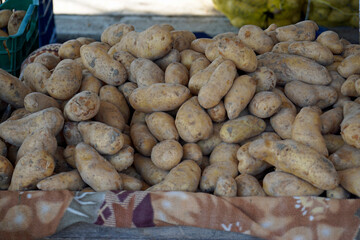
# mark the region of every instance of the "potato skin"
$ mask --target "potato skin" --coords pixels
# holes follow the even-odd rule
[[[341,107],[336,107],[334,108],[329,110],[320,115],[321,123],[321,132],[324,136],[324,134],[329,134],[336,133],[339,131],[341,122],[342,122],[343,118],[343,111]]]
[[[130,146],[124,145],[124,147],[117,153],[113,155],[104,155],[104,158],[108,160],[115,168],[118,172],[122,171],[126,169],[132,165],[134,160],[134,149]]]
[[[190,66],[189,74],[189,78],[190,78],[196,74],[198,72],[204,69],[209,66],[211,62],[206,58],[199,58],[192,62],[192,64]]]
[[[76,146],[75,153],[75,158],[77,170],[78,170],[83,181],[96,191],[121,190],[123,186],[122,180],[120,176],[112,165],[106,160],[93,148],[89,145],[84,143],[80,143]]]
[[[50,129],[52,134],[55,136],[60,132],[63,127],[64,119],[60,110],[56,108],[51,107],[35,113],[33,113],[27,116],[17,120],[8,120],[0,124],[0,137],[9,143],[16,146],[20,146],[23,142],[27,136],[38,129],[46,127]]]
[[[360,142],[358,137],[360,133],[359,132],[359,128],[360,120],[359,122],[360,110],[360,104],[359,104],[355,102],[348,101],[350,102],[346,102],[343,108],[344,118],[340,125],[341,129],[341,135],[344,140],[346,143],[359,149],[360,147]]]
[[[152,135],[146,125],[147,124],[141,123],[136,123],[130,126],[130,136],[136,150],[140,153],[145,156],[151,156],[151,152],[153,147],[155,146],[157,142],[156,138]]]
[[[188,70],[183,64],[175,62],[176,63],[170,63],[166,69],[165,72],[165,76],[164,78],[166,83],[175,83],[187,86],[189,79],[189,72]]]
[[[113,104],[109,102],[105,101],[100,101],[100,107],[98,112],[94,119],[95,120],[116,128],[122,131],[124,130],[126,122],[122,114],[118,108]]]
[[[256,83],[256,92],[265,91],[269,91],[275,88],[277,80],[274,72],[270,69],[266,67],[259,67],[261,68],[257,68],[255,72],[249,74],[249,76],[253,77]]]
[[[40,63],[36,63],[34,62],[27,65],[23,72],[24,82],[34,91],[40,92],[46,94],[47,92],[45,85],[51,75],[51,73],[45,66]]]
[[[44,191],[65,190],[75,191],[79,191],[85,188],[86,184],[82,179],[78,171],[79,170],[71,170],[73,171],[63,172],[59,173],[46,178],[37,183],[37,188]]]
[[[110,57],[106,52],[101,49],[94,46],[88,45],[83,45],[80,49],[81,58],[84,65],[93,75],[106,83],[110,85],[118,86],[125,82],[127,78],[126,70],[122,64],[115,60]]]
[[[359,197],[360,195],[360,188],[358,178],[359,180],[360,174],[360,167],[356,167],[358,168],[352,168],[338,172],[340,179],[340,185],[345,189],[351,193]]]
[[[0,28],[6,27],[8,23],[9,19],[12,14],[12,11],[9,9],[3,9],[1,10],[0,11]]]
[[[306,40],[308,41],[312,41],[315,39],[318,28],[317,24],[313,21],[309,20],[305,20],[297,23],[293,25],[289,25],[281,27],[276,28],[275,30],[277,39],[281,42],[286,41],[302,41]]]
[[[70,122],[68,121],[64,123],[63,131],[63,135],[65,139],[67,145],[75,145],[75,146],[79,143],[83,141],[80,131],[78,129],[78,122]]]
[[[207,112],[211,119],[215,122],[222,122],[226,120],[227,116],[225,107],[223,101],[220,101],[217,105],[211,108],[207,109]]]
[[[148,128],[153,135],[158,141],[171,140],[178,140],[179,138],[179,134],[176,128],[174,118],[170,115],[164,112],[155,112],[146,116],[145,119]]]
[[[83,76],[80,91],[89,91],[99,94],[100,89],[103,85],[103,82],[98,79],[91,74],[90,72],[84,71],[83,72]],[[108,86],[110,86],[109,84]]]
[[[66,41],[62,44],[58,51],[59,56],[63,59],[75,59],[80,57],[80,48],[82,45],[80,42],[75,39],[74,39]]]
[[[109,102],[115,105],[120,111],[123,116],[126,123],[128,123],[128,122],[130,118],[130,110],[127,102],[126,101],[125,97],[122,92],[117,89],[116,87],[110,85],[106,85],[102,87],[101,88],[99,94],[100,100]]]
[[[358,149],[347,144],[344,144],[343,146],[338,149],[334,153],[329,156],[329,160],[333,163],[336,170],[340,171],[352,168],[360,167],[360,149]]]
[[[49,96],[39,92],[33,92],[29,94],[24,98],[24,105],[26,110],[30,112],[36,112],[50,107],[54,107],[60,109],[60,104],[53,98]]]
[[[222,140],[220,137],[220,130],[223,124],[224,123],[214,123],[213,126],[213,131],[209,138],[202,140],[198,141],[197,144],[200,148],[204,156],[205,155],[209,155],[213,150],[216,146],[222,142]]]
[[[229,177],[231,176],[227,176],[225,177],[219,177],[219,179],[217,181],[214,192],[214,195],[218,196],[229,197],[235,197],[237,193],[237,185],[234,179],[235,178]]]
[[[270,117],[276,113],[280,108],[282,104],[282,103],[281,99],[279,95],[270,91],[264,91],[257,93],[252,99],[248,108],[251,114],[252,114],[260,118],[266,118]]]
[[[55,163],[53,158],[50,154],[43,150],[36,150],[38,151],[31,152],[22,157],[16,165],[13,174],[12,178],[11,183],[8,190],[11,191],[27,190],[31,190],[36,188],[36,184],[41,180],[52,175],[55,168]]]
[[[238,149],[236,156],[238,161],[238,169],[241,174],[244,174],[255,175],[259,174],[268,168],[272,166],[271,165],[264,161],[254,158],[249,154],[248,150],[251,143],[252,142],[248,142],[244,144]]]
[[[237,196],[241,197],[254,196],[266,196],[266,195],[258,180],[254,177],[250,175],[246,174],[241,174],[235,178],[235,181],[237,185]]]
[[[190,96],[190,92],[188,88],[182,85],[178,84],[159,83],[155,83],[147,87],[140,87],[134,90],[130,96],[129,101],[131,105],[135,110],[143,112],[148,113],[156,111],[169,111],[173,110],[177,108],[187,100]]]
[[[191,42],[195,40],[196,38],[196,36],[192,32],[185,30],[174,30],[170,32],[170,33],[173,40],[173,49],[177,49],[180,52],[191,47]]]
[[[237,119],[230,120],[224,123],[220,131],[220,136],[223,141],[229,143],[239,143],[249,138],[257,135],[264,131],[266,126],[266,123],[261,119],[251,115],[246,115],[246,116],[235,118]]]
[[[283,196],[318,196],[325,191],[324,190],[317,188],[313,186],[309,183],[291,174],[279,171],[269,172],[264,178],[263,183],[263,188],[267,195],[272,196],[278,197]]]
[[[290,173],[308,182],[319,189],[328,190],[335,188],[339,183],[339,177],[331,161],[313,149],[307,146],[292,140],[287,140],[275,141],[260,139],[252,142],[249,147],[249,154],[255,158],[263,160],[285,172]]]
[[[340,74],[342,76],[345,78],[346,78],[353,74],[360,74],[360,66],[359,68],[360,62],[360,53],[356,53],[358,54],[354,54],[347,57],[340,63],[337,69],[337,70]]]
[[[327,148],[329,152],[329,154],[331,154],[335,152],[339,149],[345,144],[343,138],[342,139],[341,135],[329,134],[325,134],[327,135],[323,135]]]
[[[131,72],[130,67],[132,62],[136,59],[131,53],[124,51],[118,51],[114,53],[113,58],[117,61],[121,63],[125,68],[127,73],[128,79],[129,81],[137,83],[136,82],[136,81],[132,75]]]
[[[0,99],[3,101],[12,105],[16,108],[19,108],[24,107],[24,100],[25,96],[31,92],[31,91],[32,90],[22,83],[19,79],[2,69],[0,69]]]
[[[103,123],[92,121],[87,122],[81,122],[78,124],[78,128],[82,136],[85,143],[93,147],[101,154],[106,154],[110,155],[115,154],[120,151],[123,146],[124,139],[120,130],[116,128],[107,125]]]
[[[0,155],[0,175],[1,179],[0,184],[0,190],[7,190],[8,188],[9,187],[13,172],[14,169],[10,161],[4,156]]]
[[[180,52],[178,50],[174,49],[172,49],[169,53],[164,56],[163,57],[156,60],[155,61],[155,62],[164,72],[166,69],[171,63],[180,62],[181,58]]]
[[[243,43],[255,51],[256,53],[261,54],[271,51],[272,48],[274,44],[272,39],[259,27],[254,25],[244,25],[239,29],[238,36]]]
[[[22,21],[26,14],[26,11],[21,10],[17,10],[13,12],[10,17],[7,26],[9,36],[10,35],[15,35],[20,27]]]
[[[61,100],[65,100],[69,99],[80,89],[82,77],[82,70],[80,65],[73,60],[69,59],[65,59],[60,62],[55,68],[49,79],[46,81],[45,86],[46,90],[53,98]]]
[[[139,154],[135,154],[134,157],[134,165],[137,171],[141,176],[144,180],[147,183],[152,186],[153,185],[157,184],[163,181],[168,174],[168,171],[157,168],[151,160],[152,159],[143,156]]]
[[[194,39],[191,43],[190,48],[193,50],[204,54],[205,52],[205,50],[208,44],[214,42],[214,40],[209,38],[197,38],[199,39]]]
[[[164,73],[155,63],[150,60],[143,58],[138,58],[133,61],[132,62],[130,66],[130,71],[132,76],[139,87],[147,87],[155,83],[163,83],[165,82]]]
[[[339,36],[336,32],[332,31],[323,31],[316,39],[316,41],[320,43],[324,46],[330,49],[333,54],[340,54],[343,52],[344,48],[344,47],[339,38]]]
[[[209,138],[213,130],[213,125],[211,120],[207,113],[201,107],[196,96],[191,98],[182,105],[176,114],[175,125],[181,138],[189,143],[196,142],[200,140]]]
[[[94,93],[89,91],[83,91],[73,96],[66,104],[64,108],[64,113],[67,118],[72,121],[83,121],[88,120],[92,118],[98,114],[100,107],[100,99],[97,94]]]
[[[165,170],[169,170],[175,167],[181,160],[183,156],[183,149],[180,143],[174,140],[164,140],[164,141],[157,143],[153,148],[151,152],[151,159],[155,165],[156,166],[161,169]]]
[[[134,31],[134,26],[127,24],[120,23],[116,23],[109,26],[102,32],[101,37],[101,41],[106,43],[112,46],[119,42],[120,42],[124,35],[125,35],[129,32]]]
[[[314,60],[320,64],[323,65],[329,65],[333,63],[334,61],[334,57],[331,51],[325,46],[317,42],[305,41],[297,41],[292,43],[288,46],[288,50],[290,54],[294,54],[309,58]]]

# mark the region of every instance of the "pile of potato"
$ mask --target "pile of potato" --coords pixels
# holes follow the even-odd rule
[[[80,191],[133,190],[162,191],[200,191],[222,196],[298,196],[309,195],[342,198],[360,196],[360,99],[360,45],[350,43],[331,31],[322,32],[316,39],[317,24],[312,21],[304,21],[296,24],[282,27],[271,25],[266,31],[254,25],[246,25],[240,28],[238,33],[223,33],[211,39],[197,38],[193,33],[185,30],[175,30],[169,25],[155,25],[142,32],[135,32],[133,25],[115,24],[103,31],[100,43],[88,38],[73,39],[62,44],[58,52],[59,57],[49,53],[41,54],[23,70],[23,82],[0,69],[0,96],[3,106],[10,103],[15,109],[8,119],[0,124],[0,137],[4,140],[0,144],[0,188],[6,190],[51,190],[64,189]]]
[[[7,37],[11,35],[15,35],[20,27],[22,21],[26,14],[26,11],[20,10],[16,10],[2,9],[4,10],[0,10],[0,37]]]

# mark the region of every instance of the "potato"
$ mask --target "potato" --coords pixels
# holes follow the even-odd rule
[[[170,32],[170,33],[173,40],[173,49],[177,49],[180,52],[191,47],[191,42],[195,40],[196,38],[196,36],[192,32],[185,30],[174,30]]]
[[[341,135],[327,134],[325,135],[323,135],[325,141],[329,154],[331,154],[335,152],[339,149],[345,144],[343,138],[342,139]]]
[[[203,86],[208,82],[211,76],[215,70],[224,60],[222,57],[220,57],[216,59],[209,65],[204,69],[199,71],[195,74],[189,79],[188,87],[193,95],[197,95],[202,87]]]
[[[329,156],[329,160],[333,163],[336,170],[338,171],[347,170],[345,169],[360,167],[360,150],[347,144],[345,144],[342,146]]]
[[[124,118],[125,122],[127,124],[130,118],[130,110],[128,105],[124,96],[116,87],[108,85],[104,85],[106,86],[101,87],[99,95],[101,101],[105,101],[114,104],[119,110]]]
[[[76,145],[81,142],[83,141],[83,139],[79,130],[78,129],[78,122],[65,122],[63,129],[63,135],[65,139],[67,145]]]
[[[136,111],[135,110],[131,119],[130,126],[130,127],[135,124],[138,123],[145,124],[146,126],[146,118],[147,114],[142,112]]]
[[[191,160],[185,160],[172,169],[166,176],[164,180],[157,184],[147,189],[147,191],[179,191],[194,192],[197,190],[199,183],[201,174],[201,170],[199,166],[195,162]]]
[[[136,150],[140,153],[145,156],[151,156],[151,152],[153,147],[155,146],[157,142],[156,138],[152,135],[146,125],[142,123],[136,123],[130,126],[130,136]]]
[[[41,128],[46,128],[50,129],[51,133],[55,136],[63,129],[64,119],[60,110],[56,108],[51,107],[29,115],[20,119],[16,120],[8,120],[0,124],[0,137],[9,143],[16,146],[20,146],[28,135],[37,130]]]
[[[0,156],[2,156],[6,157],[7,155],[7,147],[5,143],[6,142],[3,142],[0,138]]]
[[[276,28],[275,30],[277,39],[281,42],[293,40],[294,41],[311,41],[315,40],[316,35],[316,31],[319,29],[316,23],[310,20],[306,20],[297,23],[293,25],[290,25]]]
[[[242,174],[256,175],[261,173],[265,170],[271,167],[271,165],[264,161],[254,158],[249,154],[248,150],[251,143],[251,141],[242,145],[237,151],[237,152],[236,156],[238,161],[238,165],[237,167],[239,172]],[[279,140],[281,139],[276,139]]]
[[[205,50],[208,44],[214,42],[214,39],[206,38],[197,38],[199,39],[194,39],[191,43],[190,48],[195,51],[205,54]]]
[[[351,55],[360,53],[360,45],[358,44],[352,44],[348,42],[348,44],[344,44],[343,42],[344,47],[344,51],[340,54],[345,58],[346,58]],[[344,39],[339,40],[341,41]]]
[[[241,174],[235,178],[235,180],[237,187],[237,192],[236,196],[242,197],[255,196],[266,196],[265,192],[256,178],[250,175],[246,174]]]
[[[73,60],[69,59],[65,59],[60,62],[55,68],[53,72],[50,77],[45,83],[45,87],[50,96],[56,99],[65,100],[69,99],[80,89],[82,77],[82,70],[80,65]]]
[[[89,72],[85,73],[83,71],[83,76],[81,85],[80,90],[80,92],[84,91],[88,91],[93,92],[96,94],[99,94],[100,89],[103,85],[102,81],[101,81],[95,77],[90,73]]]
[[[9,187],[13,172],[14,169],[12,164],[11,163],[6,157],[1,155],[0,158],[0,174],[1,178],[0,185],[0,190],[7,190],[8,188]],[[1,15],[1,11],[0,13]]]
[[[341,107],[336,107],[325,112],[320,116],[321,124],[321,133],[323,134],[336,133],[339,131],[341,122],[342,122],[343,118],[343,111]]]
[[[360,53],[356,53],[358,54],[354,54],[347,57],[340,63],[337,69],[337,70],[341,76],[342,76],[345,78],[349,77],[351,75],[356,74],[360,74]]]
[[[325,67],[329,70],[327,71],[336,71],[337,73],[337,69],[341,62],[344,58],[342,56],[338,55],[334,55],[334,62],[331,64]]]
[[[81,45],[86,45],[96,41],[95,39],[86,37],[79,37],[75,39],[81,43]]]
[[[213,39],[214,40],[219,40],[225,38],[234,39],[238,39],[238,34],[234,32],[226,32],[224,33],[220,33],[214,36]]]
[[[350,75],[346,80],[341,86],[341,94],[345,96],[355,97],[359,97],[360,95],[357,90],[360,90],[359,86],[360,86],[360,81],[358,81],[360,79],[360,75],[356,74],[352,74],[354,75]]]
[[[188,85],[189,77],[189,71],[183,64],[176,62],[168,65],[168,66],[166,69],[164,79],[166,84],[167,83],[175,83],[180,84],[186,86]]]
[[[348,102],[344,104],[343,112],[344,116],[343,122],[342,120],[340,127],[341,129],[341,135],[345,142],[348,144],[357,148],[360,148],[360,143],[359,138],[360,134],[359,129],[360,120],[359,122],[360,110],[360,104],[353,102]]]
[[[147,126],[151,133],[158,141],[171,140],[177,140],[179,139],[179,135],[175,125],[175,121],[173,117],[170,115],[164,112],[155,112],[151,114],[150,114],[145,117],[145,119]]]
[[[201,107],[196,96],[186,101],[180,108],[176,114],[175,125],[181,138],[185,141],[189,143],[196,142],[200,140],[209,138],[213,130],[212,122],[210,118],[206,112]]]
[[[12,105],[16,108],[20,108],[24,106],[24,99],[27,94],[31,92],[31,89],[29,88],[25,85],[17,78],[8,73],[4,70],[0,68],[0,99],[3,101]]]
[[[145,182],[152,186],[153,185],[157,184],[163,181],[168,174],[168,171],[157,168],[151,160],[150,158],[144,157],[143,156],[139,154],[135,154],[134,157],[134,165],[136,169],[136,170],[141,176],[143,178]]]
[[[94,120],[101,122],[118,129],[123,132],[126,123],[124,118],[122,114],[118,108],[113,104],[109,102],[105,101],[101,101],[100,103],[100,107],[98,112],[94,118]]]
[[[154,25],[139,33],[132,31],[125,35],[118,44],[122,46],[122,50],[130,52],[133,55],[139,58],[146,58],[152,60],[158,59],[168,54],[172,47],[172,38],[170,33],[167,29],[162,28],[158,25]]]
[[[98,48],[98,49],[103,51],[104,52],[109,52],[111,47],[110,45],[104,42],[100,42],[96,41],[94,42],[93,42],[89,44],[87,44],[91,47],[93,47]],[[109,53],[110,57],[111,56],[113,55]]]
[[[165,81],[164,73],[155,63],[150,60],[142,58],[138,58],[131,62],[130,69],[131,75],[132,75],[136,82],[139,87],[147,87],[155,83],[164,83]]]
[[[236,69],[235,65],[232,61],[226,60],[215,69],[207,83],[202,86],[199,92],[198,97],[199,104],[204,108],[207,109],[211,108],[217,105],[230,89],[232,85],[236,75]]]
[[[297,41],[292,43],[288,46],[288,50],[290,54],[293,54],[298,55],[312,59],[322,65],[329,65],[333,63],[334,62],[334,58],[332,52],[325,46],[317,42],[305,41]]]
[[[191,64],[197,59],[200,58],[205,58],[205,55],[203,54],[190,49],[187,49],[180,52],[180,61],[183,65],[187,67],[187,69],[190,69]]]
[[[192,143],[187,143],[183,145],[183,155],[182,159],[184,160],[189,159],[195,161],[199,166],[201,162],[203,157],[201,149],[198,144]]]
[[[40,128],[29,134],[25,139],[18,150],[16,159],[17,161],[24,156],[29,153],[38,150],[43,150],[50,154],[50,155],[54,156],[57,149],[57,142],[55,136],[52,134],[50,129],[46,128]]]
[[[63,154],[63,156],[65,160],[72,168],[76,168],[75,155],[75,150],[76,146],[74,145],[69,145],[64,149]]]
[[[126,169],[132,165],[134,160],[134,149],[130,146],[124,145],[124,147],[117,153],[113,155],[104,155],[103,157],[109,161],[115,168],[118,172],[122,171]]]
[[[259,27],[254,25],[243,25],[239,30],[238,35],[241,41],[246,45],[255,51],[256,53],[261,54],[271,51],[274,44],[272,39]]]
[[[50,107],[54,107],[60,109],[60,104],[53,98],[49,96],[39,92],[33,92],[29,94],[24,98],[24,103],[25,109],[29,112],[36,112]]]
[[[220,40],[216,40],[218,41],[214,41],[208,44],[207,45],[205,49],[205,55],[208,60],[212,62],[217,58],[220,57],[220,54],[218,46]],[[237,37],[236,39],[232,39],[234,40],[237,41],[235,40],[239,41]]]
[[[127,82],[125,83],[118,87],[118,88],[120,91],[124,96],[127,101],[128,102],[129,102],[129,98],[132,92],[138,87],[136,83],[131,82]]]
[[[189,74],[189,78],[190,78],[198,72],[204,69],[210,65],[210,61],[206,58],[199,58],[192,62],[192,64],[190,66]]]
[[[122,64],[125,68],[127,73],[128,79],[129,80],[133,82],[137,82],[131,74],[130,65],[131,67],[132,60],[133,62],[136,58],[131,54],[127,52],[123,51],[117,51],[119,52],[115,52],[113,56],[114,59]]]
[[[179,62],[180,62],[181,58],[180,52],[178,50],[174,49],[172,49],[168,54],[161,58],[156,60],[155,63],[164,71],[165,71],[168,65],[172,63]]]
[[[266,67],[272,70],[275,74],[277,79],[277,83],[281,85],[296,80],[311,84],[328,85],[332,80],[327,68],[317,63],[313,60],[300,56],[289,54],[285,54],[270,52],[257,56],[258,62],[258,67]]]
[[[214,192],[214,195],[218,196],[227,197],[235,197],[237,194],[237,185],[235,179],[229,176],[225,176],[227,177],[219,177],[219,179],[217,181]]]
[[[322,109],[323,109],[332,105],[335,103],[338,97],[336,90],[332,86],[313,85],[309,84],[299,81],[291,81],[285,85],[285,93],[288,98],[299,107],[313,106],[317,106]]]
[[[215,122],[221,122],[225,121],[227,117],[226,112],[226,110],[223,101],[220,101],[217,105],[211,108],[207,109],[207,112],[211,119]]]
[[[26,14],[26,11],[20,10],[16,10],[14,11],[13,11],[9,19],[7,26],[8,34],[11,35],[15,35],[18,31],[21,25],[21,23]]]
[[[223,141],[229,143],[239,143],[247,139],[257,135],[261,133],[265,130],[266,124],[263,120],[254,116],[250,115],[239,117],[235,119],[230,120],[224,123],[220,131],[220,136]]]
[[[338,199],[346,199],[350,197],[350,193],[343,188],[344,187],[339,186],[333,189],[329,190],[326,191],[326,196],[327,198]]]
[[[289,53],[288,48],[291,43],[293,43],[293,41],[287,41],[283,42],[279,42],[273,46],[272,51],[272,52],[282,54],[287,54]]]
[[[143,186],[143,185],[147,183],[145,183],[138,179],[134,177],[132,177],[126,174],[120,173],[118,174],[121,176],[123,183],[123,188],[124,190],[133,191],[138,191],[142,190]]]
[[[119,62],[110,57],[106,52],[94,46],[88,45],[83,45],[80,49],[80,54],[84,65],[90,72],[92,74],[99,79],[110,85],[118,86],[125,82],[127,78],[126,70],[123,65]]]
[[[338,35],[336,32],[332,31],[324,31],[326,32],[322,32],[317,38],[316,41],[318,42],[329,49],[330,49],[333,54],[341,54],[343,51],[344,47],[340,40]]]
[[[3,9],[1,10],[0,11],[0,28],[2,28],[6,27],[10,18],[12,14],[12,11],[9,9]]]
[[[101,37],[101,41],[107,43],[111,46],[115,45],[116,43],[120,42],[124,35],[125,35],[129,32],[134,31],[134,26],[128,24],[120,23],[116,23],[109,26],[102,32]]]
[[[73,166],[72,168],[67,162],[64,157],[64,152],[65,148],[58,146],[56,149],[55,153],[53,156],[55,162],[55,166],[54,173],[67,172],[73,170]]]
[[[290,173],[308,182],[318,188],[325,190],[334,189],[339,183],[339,178],[335,169],[331,161],[313,149],[307,146],[292,140],[271,141],[271,140],[258,139],[252,142],[249,147],[249,152],[252,157],[265,161],[279,169],[285,172]]]
[[[359,197],[360,195],[360,188],[358,178],[359,180],[360,174],[360,167],[356,167],[358,168],[352,168],[338,172],[340,179],[340,185],[346,190],[355,195]]]
[[[80,143],[76,146],[75,153],[75,158],[77,170],[78,170],[83,181],[96,191],[122,190],[123,185],[122,180],[120,176],[112,165],[106,160],[93,148],[89,145],[85,143]]]
[[[249,74],[249,76],[253,77],[256,82],[256,92],[265,91],[269,91],[275,88],[277,79],[276,78],[275,73],[270,69],[266,67],[259,67],[261,68],[257,68],[255,72]]]
[[[169,170],[175,167],[181,160],[183,156],[183,149],[180,143],[174,140],[165,140],[156,144],[153,148],[151,152],[151,159],[155,165],[157,167],[164,170]]]
[[[263,188],[267,195],[272,196],[278,197],[283,196],[318,196],[325,191],[324,190],[317,188],[313,186],[309,183],[291,174],[285,172],[277,171],[268,173],[264,178],[263,183]]]
[[[10,116],[7,120],[17,120],[21,118],[25,117],[31,114],[31,113],[24,108],[19,108],[17,109],[12,112]]]
[[[257,60],[256,55],[252,49],[248,47],[240,41],[226,38],[219,40],[218,46],[218,50],[221,56],[226,59],[231,60],[235,63],[236,67],[241,70],[247,72],[253,72],[256,70],[257,66]]]
[[[170,111],[175,109],[182,105],[190,96],[190,92],[188,88],[184,86],[179,84],[160,83],[156,83],[146,87],[140,87],[134,90],[129,97],[129,101],[131,105],[135,110],[143,112],[148,113],[156,111]]]
[[[278,94],[268,91],[263,91],[258,93],[254,96],[249,104],[249,109],[250,113],[260,118],[266,118],[270,117],[276,113],[280,108],[282,104],[281,98]]]
[[[80,48],[82,45],[80,42],[74,39],[66,41],[62,44],[58,51],[58,53],[61,59],[75,59],[80,57]]]
[[[213,131],[209,138],[206,138],[208,139],[198,141],[197,144],[201,149],[203,155],[209,155],[216,146],[222,142],[222,140],[220,137],[220,130],[222,126],[222,123],[217,123],[213,124]]]
[[[120,151],[123,146],[124,141],[121,131],[116,128],[107,125],[103,123],[92,121],[87,122],[81,122],[78,124],[78,128],[82,136],[85,143],[93,147],[101,154],[106,154],[111,155],[115,154]]]
[[[43,150],[36,150],[36,151],[28,153],[19,160],[14,169],[10,185],[8,190],[10,191],[29,190],[36,189],[36,184],[41,180],[52,175],[55,167],[55,163],[53,158],[50,154]]]
[[[312,148],[317,151],[321,154],[327,157],[328,156],[328,152],[325,141],[321,133],[322,122],[320,117],[321,111],[318,107],[303,107],[297,115],[293,123],[292,130],[292,139],[307,146]]]
[[[159,26],[164,29],[168,31],[172,31],[175,30],[173,26],[170,24],[162,23],[164,24],[160,24]]]
[[[37,188],[44,191],[65,190],[75,191],[79,191],[86,187],[86,184],[82,179],[78,171],[79,170],[71,170],[73,171],[63,172],[59,173],[46,178],[37,183]]]
[[[30,87],[33,91],[35,91],[43,93],[47,93],[47,91],[45,87],[46,82],[47,82],[51,75],[51,73],[45,66],[40,63],[35,63],[35,62],[27,65],[24,70],[23,75],[25,84]]]
[[[94,93],[89,91],[83,91],[73,96],[66,104],[64,108],[64,113],[67,118],[72,121],[82,121],[89,120],[98,114],[100,107],[100,99],[97,94]]]

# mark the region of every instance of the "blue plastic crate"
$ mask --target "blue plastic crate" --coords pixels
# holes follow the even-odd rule
[[[54,15],[53,10],[53,1],[51,0],[39,0],[39,10],[38,8],[39,16],[39,45],[40,47],[50,43],[55,43],[56,41],[56,31]]]

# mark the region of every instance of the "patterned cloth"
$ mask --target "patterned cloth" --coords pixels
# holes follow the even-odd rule
[[[51,192],[37,191],[18,192],[0,191],[0,239],[35,239],[48,236],[78,222],[85,222],[104,226],[128,228],[180,225],[244,233],[266,239],[359,239],[360,215],[360,199],[340,200],[333,200],[317,197],[236,197],[232,198],[220,197],[204,193],[166,192],[148,192],[114,191],[94,193],[88,192],[50,191]]]

